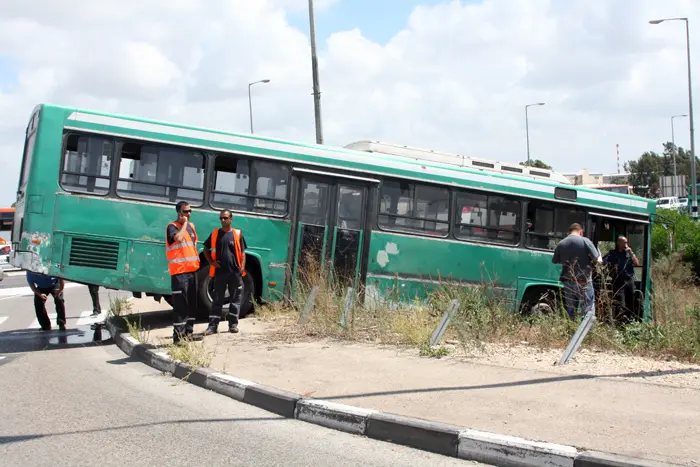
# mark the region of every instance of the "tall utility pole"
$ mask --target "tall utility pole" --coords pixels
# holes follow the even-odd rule
[[[673,150],[672,154],[673,160],[673,173],[674,177],[673,188],[673,196],[678,196],[677,189],[676,191],[677,169],[676,163],[677,149],[675,143],[675,139],[674,124],[673,119],[680,117],[688,117],[687,113],[682,115],[675,115],[671,117],[672,140]]]
[[[254,133],[253,126],[253,117],[252,106],[251,87],[256,84],[261,83],[268,83],[271,81],[268,79],[263,79],[265,80],[261,80],[253,82],[248,84],[249,109],[250,127],[250,131],[252,135]]]
[[[529,168],[530,166],[530,155],[529,132],[528,109],[528,107],[533,106],[542,106],[546,104],[544,103],[536,103],[534,104],[529,104],[525,106],[525,117],[526,129],[527,151],[527,164]]]
[[[696,155],[695,149],[694,130],[693,102],[692,95],[691,61],[690,54],[689,22],[688,18],[667,18],[649,21],[650,24],[656,25],[666,21],[684,21],[686,28],[686,43],[687,63],[688,85],[688,99],[690,127],[690,133],[691,185],[691,198],[690,209],[692,217],[696,220],[698,216],[697,207]]]
[[[312,60],[313,93],[314,99],[315,124],[316,136],[316,144],[323,144],[322,120],[321,115],[321,103],[320,101],[321,95],[318,72],[318,62],[316,48],[315,26],[313,0],[309,0],[309,10],[310,36]]]

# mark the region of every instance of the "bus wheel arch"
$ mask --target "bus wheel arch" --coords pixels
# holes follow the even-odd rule
[[[560,302],[560,289],[554,286],[534,285],[527,288],[523,294],[520,306],[520,311],[523,316],[535,316],[550,315],[557,312]]]
[[[246,270],[247,274],[243,277],[243,296],[241,302],[241,306],[239,319],[243,318],[254,311],[255,305],[255,299],[259,300],[262,290],[261,268],[257,258],[250,255],[246,255]],[[214,293],[213,280],[209,275],[210,268],[206,259],[202,257],[201,262],[202,266],[198,272],[199,302],[198,313],[200,318],[208,320],[213,303],[213,295]],[[224,307],[228,306],[228,296],[224,305]]]

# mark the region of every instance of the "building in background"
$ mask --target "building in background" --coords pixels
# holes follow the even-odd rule
[[[567,173],[563,174],[573,185],[603,185],[624,184],[628,182],[629,176],[631,174],[625,173],[621,173],[605,174],[601,172],[591,172],[587,169],[583,169],[575,173]]]

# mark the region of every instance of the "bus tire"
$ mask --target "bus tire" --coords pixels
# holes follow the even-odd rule
[[[209,267],[199,269],[198,273],[199,295],[198,318],[202,320],[208,321],[212,309],[214,293],[213,278],[209,276]],[[254,309],[254,304],[255,288],[254,281],[249,271],[243,278],[243,296],[241,302],[241,307],[239,315],[239,320],[250,314]],[[227,297],[224,304],[224,308],[228,306],[229,301]]]
[[[550,287],[531,287],[526,290],[522,300],[520,309],[523,316],[528,317],[534,317],[555,314],[559,305],[559,297],[558,290]]]

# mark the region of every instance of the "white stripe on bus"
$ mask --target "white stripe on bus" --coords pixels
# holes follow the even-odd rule
[[[314,157],[331,158],[342,153],[343,159],[382,168],[397,168],[415,173],[428,173],[439,176],[495,185],[501,184],[521,189],[551,194],[553,195],[555,187],[534,182],[522,181],[514,179],[459,171],[427,165],[420,165],[424,170],[418,170],[417,165],[401,161],[399,158],[390,160],[390,164],[376,164],[376,158],[371,154],[339,148],[330,148],[323,150],[304,146],[216,133],[186,128],[173,127],[161,124],[137,121],[78,112],[73,112],[67,119],[73,121],[111,126],[189,138],[207,140],[224,143],[290,153],[296,153]],[[601,201],[612,204],[647,209],[647,202],[576,190],[579,198]],[[293,158],[265,155],[264,158],[300,162]],[[346,167],[342,170],[367,173],[367,171]],[[334,166],[317,162],[310,162],[315,165],[330,167]],[[214,150],[223,150],[220,148],[204,147]],[[260,157],[260,154],[248,154]]]
[[[385,168],[396,168],[416,173],[428,173],[448,178],[457,178],[492,184],[502,184],[538,192],[554,193],[554,186],[550,186],[513,179],[482,175],[426,165],[420,165],[404,162],[398,157],[387,165],[377,164],[377,157],[370,153],[366,153],[339,148],[320,149],[236,136],[191,129],[166,126],[162,124],[143,122],[78,112],[74,112],[67,118],[74,121],[118,127],[135,130],[210,141],[241,146],[251,146],[256,148],[289,153],[296,153],[312,157],[331,158],[341,155],[344,160]],[[419,171],[417,167],[424,167]]]

